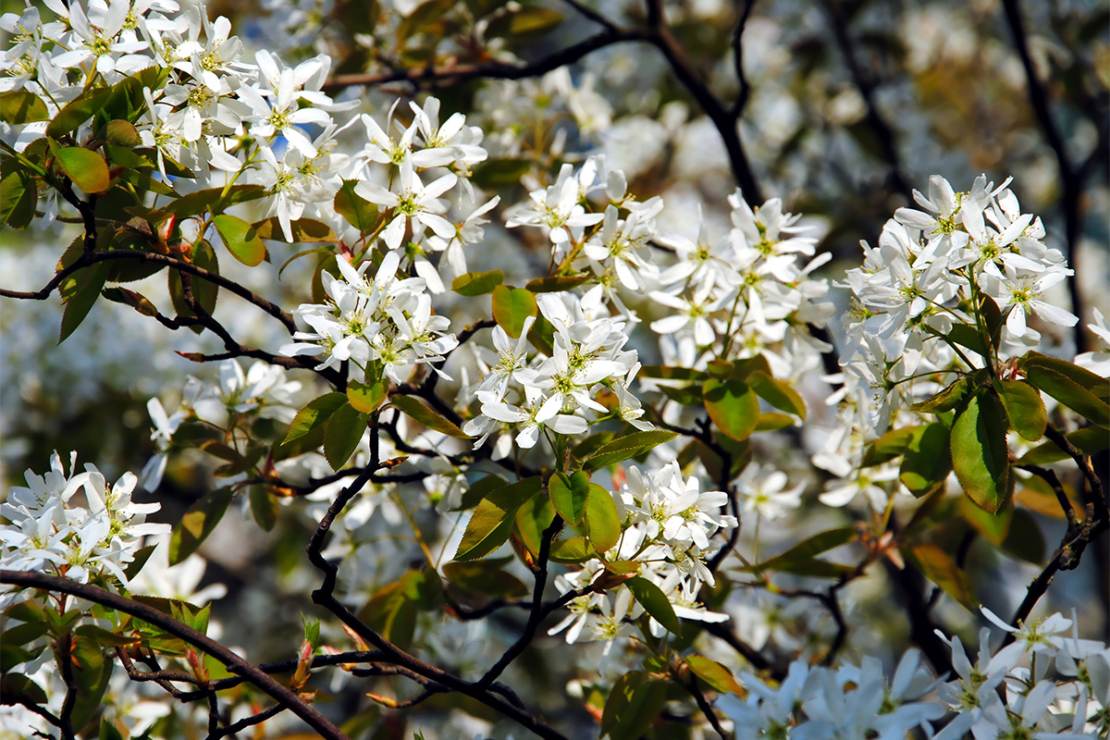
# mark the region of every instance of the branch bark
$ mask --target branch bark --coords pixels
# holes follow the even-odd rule
[[[150,623],[181,639],[217,659],[231,671],[242,676],[283,706],[289,709],[327,740],[350,740],[347,736],[329,720],[287,688],[254,665],[240,657],[226,647],[192,628],[153,608],[98,587],[43,573],[6,570],[0,570],[0,583],[67,594],[120,611]]]

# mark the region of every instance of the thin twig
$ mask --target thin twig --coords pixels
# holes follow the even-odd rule
[[[545,615],[542,600],[548,574],[547,568],[552,541],[563,525],[562,517],[556,515],[551,523],[543,533],[535,569],[535,584],[531,611],[523,633],[520,637],[482,677],[476,684],[480,687],[488,687],[533,640],[537,629]]]
[[[713,728],[723,740],[729,740],[729,735],[722,726],[712,707],[709,703],[700,689],[697,685],[696,678],[690,681],[686,688],[695,700],[698,706]]]

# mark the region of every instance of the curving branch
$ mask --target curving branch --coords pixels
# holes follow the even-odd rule
[[[648,40],[664,55],[677,78],[695,99],[717,129],[723,141],[729,160],[732,173],[746,200],[751,203],[761,203],[764,198],[740,138],[735,114],[723,105],[719,98],[710,90],[706,82],[688,60],[683,49],[668,27],[662,0],[648,0],[648,21],[652,32]]]
[[[56,273],[47,284],[37,291],[20,291],[0,288],[0,297],[4,297],[29,300],[46,300],[55,289],[69,276],[86,267],[100,262],[119,260],[134,260],[166,265],[182,272],[197,276],[224,288],[256,306],[282,323],[291,334],[296,331],[296,326],[291,316],[273,303],[261,297],[234,281],[193,264],[158,253],[143,252],[135,250],[111,250],[104,252],[85,252],[72,263]]]
[[[475,64],[457,64],[440,67],[429,67],[378,73],[337,75],[323,84],[322,90],[326,92],[353,86],[375,86],[403,81],[415,85],[426,84],[432,87],[451,86],[475,79],[522,79],[540,76],[559,68],[576,62],[595,51],[615,44],[648,40],[649,34],[643,30],[633,29],[610,28],[534,62],[522,64],[498,62]]]
[[[387,661],[456,692],[469,696],[522,725],[540,737],[550,740],[566,740],[564,736],[527,711],[495,694],[504,694],[506,688],[488,684],[472,683],[423,661],[396,646],[363,622],[334,596],[337,583],[338,567],[323,557],[322,548],[333,523],[347,505],[365,486],[373,472],[381,467],[379,455],[379,429],[376,421],[371,423],[371,460],[365,471],[337,496],[328,509],[305,549],[312,564],[325,575],[321,586],[312,593],[313,602],[325,608],[365,641],[383,652]]]
[[[742,43],[742,36],[755,5],[756,0],[746,0],[732,37],[732,47],[734,59],[734,67],[739,87],[739,93],[730,110],[731,115],[737,120],[741,117],[747,105],[751,92],[751,86],[743,66]]]
[[[192,628],[154,608],[95,586],[44,573],[6,570],[0,570],[0,583],[71,595],[133,616],[160,628],[220,661],[232,672],[242,676],[283,706],[289,709],[327,740],[350,740],[341,730],[295,693],[249,662],[240,657],[226,647]]]
[[[1060,204],[1063,212],[1065,229],[1065,255],[1074,272],[1066,278],[1073,311],[1080,319],[1073,331],[1077,354],[1087,351],[1088,343],[1082,321],[1085,311],[1085,301],[1081,293],[1078,281],[1079,267],[1076,263],[1078,243],[1081,237],[1082,217],[1080,211],[1086,178],[1100,160],[1105,165],[1105,119],[1101,116],[1096,117],[1096,127],[1100,130],[1099,144],[1086,163],[1077,167],[1069,155],[1065,141],[1052,115],[1044,85],[1038,77],[1029,49],[1027,36],[1017,0],[1003,0],[1002,4],[1007,24],[1026,77],[1029,102],[1048,145],[1056,160],[1062,192]]]
[[[913,204],[913,193],[903,173],[903,166],[897,148],[895,133],[878,108],[874,94],[877,87],[876,81],[864,71],[856,57],[855,48],[848,32],[847,23],[837,0],[825,0],[825,7],[829,16],[834,38],[853,82],[864,101],[866,110],[866,120],[875,135],[884,158],[889,168],[889,182],[909,204]]]

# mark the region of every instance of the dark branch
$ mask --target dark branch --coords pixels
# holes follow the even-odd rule
[[[912,190],[903,174],[901,159],[897,149],[895,133],[880,112],[877,106],[874,93],[878,84],[863,70],[856,57],[854,44],[849,35],[846,21],[836,0],[826,0],[825,5],[830,18],[834,38],[854,84],[864,101],[866,109],[866,120],[876,137],[885,160],[889,168],[889,180],[891,185],[909,203],[913,204]]]
[[[5,297],[32,300],[45,300],[70,275],[90,265],[104,261],[121,260],[135,260],[163,264],[183,272],[201,277],[235,294],[256,306],[283,323],[290,334],[297,330],[291,316],[269,301],[255,294],[241,285],[222,276],[190,263],[161,254],[131,250],[112,250],[107,252],[91,253],[85,252],[75,261],[55,274],[53,278],[39,291],[19,291],[0,288],[0,296]]]
[[[69,594],[136,617],[160,628],[219,660],[231,671],[244,677],[276,701],[287,707],[327,740],[348,740],[347,736],[314,708],[303,701],[292,691],[221,644],[154,608],[94,586],[43,573],[0,570],[0,583],[39,589],[52,592]]]
[[[1017,0],[1003,0],[1003,9],[1013,40],[1014,47],[1021,61],[1026,78],[1029,101],[1045,139],[1056,160],[1062,192],[1061,201],[1065,224],[1065,255],[1074,273],[1066,278],[1074,313],[1082,319],[1084,315],[1085,303],[1080,290],[1078,279],[1079,268],[1076,263],[1078,242],[1080,238],[1081,218],[1080,209],[1086,169],[1078,170],[1070,158],[1062,135],[1052,116],[1044,86],[1038,77],[1028,46],[1028,41]],[[1077,354],[1087,351],[1087,338],[1081,321],[1075,325],[1074,334]]]

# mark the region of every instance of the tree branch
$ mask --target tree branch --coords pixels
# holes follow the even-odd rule
[[[292,335],[297,329],[291,316],[269,301],[255,294],[246,288],[231,280],[193,264],[161,254],[131,250],[112,250],[105,252],[91,253],[85,252],[75,261],[55,274],[53,278],[39,291],[19,291],[0,288],[0,297],[5,297],[30,300],[45,300],[70,275],[90,265],[104,261],[121,260],[135,260],[163,264],[183,272],[198,276],[224,288],[256,306],[281,322]]]
[[[343,732],[315,709],[303,701],[292,691],[249,662],[241,658],[226,647],[188,626],[153,608],[98,587],[43,573],[6,570],[0,570],[0,583],[72,595],[133,616],[160,628],[219,660],[231,671],[244,677],[276,701],[289,709],[327,740],[349,740]]]
[[[912,188],[908,184],[902,172],[902,163],[897,149],[895,133],[879,111],[874,94],[877,84],[864,71],[855,56],[855,48],[848,32],[847,23],[836,0],[826,0],[825,5],[836,42],[853,82],[864,101],[866,109],[866,120],[875,134],[884,158],[889,168],[890,183],[908,203],[913,204]]]
[[[1085,176],[1085,168],[1078,171],[1069,156],[1062,136],[1051,114],[1045,89],[1038,77],[1029,50],[1027,37],[1017,0],[1003,0],[1002,4],[1006,20],[1013,38],[1013,45],[1020,59],[1026,78],[1029,101],[1045,139],[1056,160],[1062,192],[1061,201],[1065,225],[1065,256],[1074,272],[1066,278],[1074,314],[1083,319],[1085,304],[1078,282],[1079,267],[1076,263],[1078,242],[1080,238],[1081,220],[1080,208]],[[1082,320],[1076,324],[1073,333],[1077,354],[1087,351],[1088,344]]]

